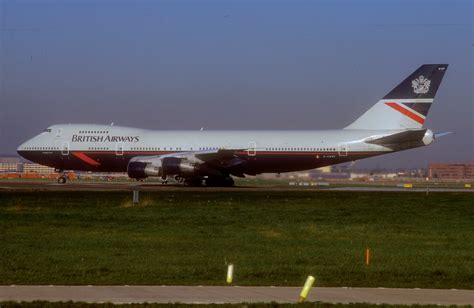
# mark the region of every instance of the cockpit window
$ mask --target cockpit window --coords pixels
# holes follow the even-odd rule
[[[43,132],[47,132],[50,133],[51,131],[51,129],[49,128],[46,129],[45,128]]]

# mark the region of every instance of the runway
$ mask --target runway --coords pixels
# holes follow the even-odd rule
[[[458,188],[427,188],[412,188],[406,189],[408,188],[392,187],[336,187],[334,188],[329,188],[326,190],[335,191],[350,191],[365,192],[363,191],[370,192],[422,192],[426,193],[435,192],[474,192],[474,189]]]
[[[147,191],[208,191],[212,192],[221,191],[281,191],[282,187],[252,187],[246,186],[224,187],[190,187],[177,184],[169,184],[165,185],[158,183],[117,182],[70,182],[66,184],[58,184],[54,182],[34,181],[22,182],[24,181],[18,181],[14,182],[0,182],[0,191],[73,191],[130,191],[134,190]],[[296,189],[285,188],[289,190],[294,190]]]
[[[405,188],[393,186],[350,186],[350,183],[345,186],[324,186],[302,187],[276,186],[246,186],[224,187],[188,187],[177,184],[173,184],[163,185],[159,183],[147,182],[143,183],[139,182],[86,182],[72,181],[65,184],[58,184],[53,181],[0,181],[0,191],[7,191],[11,190],[18,191],[129,191],[133,190],[148,191],[223,191],[227,192],[276,191],[351,191],[374,192],[457,192],[474,192],[473,188],[451,188],[447,187],[413,188]]]
[[[196,286],[0,286],[0,301],[33,301],[37,300],[54,302],[59,301],[76,301],[94,303],[110,302],[115,304],[130,303],[186,303],[190,304],[203,303],[259,303],[263,302],[294,303],[298,301],[301,288],[295,287],[256,287]],[[310,292],[307,301],[315,301],[331,303],[416,304],[463,305],[474,304],[474,290],[417,289],[358,288],[313,288]]]

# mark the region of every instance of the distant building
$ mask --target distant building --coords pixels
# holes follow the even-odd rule
[[[55,169],[50,167],[44,166],[39,164],[31,163],[24,163],[23,166],[23,173],[34,173],[46,175],[53,174],[55,173]]]
[[[350,173],[350,179],[353,180],[367,180],[371,181],[380,180],[393,180],[398,178],[400,176],[396,173],[392,172],[383,172],[375,173],[367,171],[354,171]]]
[[[474,163],[430,163],[428,169],[428,174],[429,178],[434,179],[449,179],[453,180],[470,179],[474,179]]]
[[[0,171],[1,173],[12,172],[18,172],[20,168],[20,164],[16,162],[0,162]]]
[[[0,173],[4,173],[19,172],[21,169],[21,162],[19,158],[15,157],[0,157]]]
[[[342,180],[349,179],[350,174],[348,169],[346,165],[344,165],[338,164],[340,165],[332,166],[328,166],[322,167],[309,171],[309,176],[311,179],[332,180]]]

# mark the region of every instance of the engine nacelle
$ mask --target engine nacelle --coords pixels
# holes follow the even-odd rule
[[[156,158],[148,159],[144,158],[139,160],[131,160],[128,165],[127,170],[128,176],[131,178],[143,179],[151,176],[156,177],[160,176],[163,177],[174,175],[186,177],[197,175],[198,171],[198,164],[191,162],[184,158],[174,157],[154,157]]]
[[[162,174],[162,169],[160,166],[156,166],[150,162],[132,161],[128,163],[127,170],[128,176],[131,178],[142,179],[146,178],[150,176],[161,176]]]
[[[198,169],[197,164],[189,162],[186,159],[174,157],[165,157],[162,161],[163,170],[163,174],[167,175],[171,175],[190,176],[198,174]]]

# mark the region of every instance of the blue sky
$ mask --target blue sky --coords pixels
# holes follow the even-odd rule
[[[359,165],[371,167],[425,167],[428,161],[474,161],[473,47],[472,0],[421,1],[181,1],[20,1],[0,0],[0,153],[14,153],[18,144],[50,125],[57,123],[111,123],[155,129],[242,129],[329,129],[343,127],[361,114],[422,63],[450,63],[449,68],[425,125],[435,131],[456,131],[455,135],[448,136],[429,147],[367,160]]]

